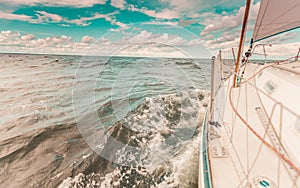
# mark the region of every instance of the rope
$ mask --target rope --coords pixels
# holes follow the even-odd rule
[[[285,60],[279,61],[274,63],[270,63],[272,64],[266,66],[262,68],[257,72],[250,77],[246,80],[240,83],[243,84],[254,78],[254,77],[265,69],[269,68],[275,65],[280,65],[290,63],[286,61],[288,61],[296,57],[292,57],[290,58],[289,58]]]
[[[296,172],[299,177],[300,175],[300,169],[290,160],[284,155],[279,152],[276,148],[271,145],[256,132],[241,115],[234,106],[232,98],[232,92],[233,86],[230,87],[229,96],[229,101],[232,108],[234,112],[253,134],[264,144],[276,154],[284,161]],[[275,64],[282,64],[287,61],[280,61],[275,63],[264,67],[259,71],[253,75],[248,79],[240,83],[243,84],[247,82],[253,78],[259,73],[263,70]]]
[[[283,111],[282,111],[284,107],[283,108],[282,104],[277,101],[274,102],[276,102],[273,106],[268,122],[269,124],[267,128],[268,129],[269,129],[271,125],[271,127],[274,131],[275,129],[271,122],[271,119],[274,114],[275,109],[277,105],[280,105],[280,128],[279,135],[277,135],[279,139],[280,145],[279,147],[281,147],[285,153],[288,159],[289,158],[291,157],[288,154],[288,153],[284,147],[283,143],[281,142],[282,124],[282,115]],[[262,104],[263,104],[260,94],[260,91],[256,84],[256,79],[254,76],[254,85],[248,84],[251,85],[255,89],[261,104]],[[280,163],[281,159],[279,155],[278,157],[278,167],[277,172],[278,176],[277,181],[277,185],[281,185],[279,184],[280,180]],[[292,180],[294,176],[290,171],[286,165],[285,164],[284,167],[286,170],[289,176],[290,176]],[[296,185],[297,178],[294,178],[293,183],[293,185]],[[266,111],[265,107],[262,105],[262,109],[263,107],[264,111]],[[283,153],[282,155],[284,155]],[[299,177],[298,175],[297,177]]]

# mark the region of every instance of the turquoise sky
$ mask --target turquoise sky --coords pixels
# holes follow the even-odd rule
[[[43,53],[66,54],[124,55],[141,56],[175,56],[210,57],[220,49],[228,49],[232,46],[236,47],[239,36],[245,1],[239,0],[165,0],[154,0],[150,1],[140,0],[88,0],[84,1],[78,0],[0,0],[0,51],[7,52]],[[253,27],[259,6],[259,1],[252,1],[249,30]],[[292,39],[298,37],[294,34],[286,37]],[[250,31],[247,36],[248,41],[251,36]]]

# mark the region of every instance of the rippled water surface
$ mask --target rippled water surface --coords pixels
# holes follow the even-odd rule
[[[210,61],[203,59],[134,58],[130,57],[91,57],[69,56],[0,54],[0,105],[0,186],[7,187],[86,187],[92,186],[99,187],[181,187],[197,187],[197,176],[198,130],[208,103],[208,80],[210,72]]]

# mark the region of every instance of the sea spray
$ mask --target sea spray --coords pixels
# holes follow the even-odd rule
[[[118,148],[112,155],[118,162],[112,171],[104,175],[97,174],[93,173],[89,174],[79,174],[73,178],[70,177],[64,180],[60,187],[88,187],[92,185],[102,187],[179,187],[195,187],[197,184],[199,135],[198,134],[199,126],[201,125],[206,107],[207,107],[209,94],[207,91],[198,90],[190,92],[188,96],[194,99],[199,105],[197,109],[194,109],[189,106],[183,108],[179,105],[185,101],[187,96],[181,95],[164,95],[153,98],[149,98],[129,115],[122,120],[116,123],[113,128],[109,131],[114,138],[126,144],[123,148]],[[179,121],[180,114],[185,114],[184,121]],[[191,122],[197,122],[197,127],[190,127]],[[164,111],[164,115],[160,114]]]

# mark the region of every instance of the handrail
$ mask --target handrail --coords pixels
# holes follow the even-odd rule
[[[298,61],[298,58],[300,53],[300,49],[299,47],[297,54],[296,58],[295,56],[295,61]]]
[[[274,65],[280,65],[289,63],[287,61],[293,58],[294,57],[290,58],[289,58],[286,60],[279,61],[266,66],[265,66],[258,71],[249,78],[248,79],[243,81],[243,82],[240,83],[243,84],[247,83],[258,90],[260,92],[270,99],[274,102],[276,103],[279,101],[277,101],[272,97],[265,92],[259,88],[256,87],[252,84],[247,82],[251,81],[250,80],[255,78],[255,76],[256,76],[264,70],[268,68],[273,67],[280,68]],[[282,107],[289,112],[295,116],[300,118],[300,116],[296,113],[287,107],[282,104]]]
[[[233,103],[232,94],[232,90],[234,86],[231,86],[229,92],[229,101],[232,108],[234,112],[239,118],[247,127],[258,139],[275,153],[293,169],[297,174],[298,175],[300,175],[300,170],[297,165],[296,165],[289,159],[279,151],[275,147],[270,144],[257,133],[242,116],[235,107]],[[261,69],[260,70],[253,75],[256,75],[263,70],[272,66],[272,64]],[[244,84],[246,83],[250,80],[254,78],[256,76],[251,76],[250,78],[240,84]],[[279,64],[280,62],[276,62],[276,63],[273,64]],[[285,62],[281,62],[282,63],[284,63]],[[276,103],[276,100],[275,101]]]
[[[267,44],[256,44],[253,48],[251,53],[253,54],[260,55],[264,56],[265,60],[265,64],[267,60],[267,56],[269,55],[267,55],[265,47]],[[263,48],[263,54],[258,53],[254,53],[254,52],[257,46],[258,47],[259,46],[262,46]]]
[[[234,67],[236,60],[234,49],[233,47],[231,50],[225,50],[221,51],[220,49],[219,54],[217,60],[219,60],[220,67],[221,77],[223,80],[226,80],[233,74],[239,75],[238,74],[234,72]],[[228,73],[228,75],[224,75],[225,69]],[[230,67],[229,69],[228,65],[232,65],[231,69]],[[225,66],[226,65],[228,66]]]
[[[233,104],[232,93],[234,86],[228,86],[229,92],[229,102],[232,107],[233,111],[237,116],[244,124],[247,128],[251,132],[261,141],[261,143],[267,147],[279,157],[283,161],[287,164],[286,167],[287,168],[291,167],[294,173],[300,176],[300,168],[291,160],[289,156],[285,155],[280,151],[261,136],[246,120],[237,110]],[[225,81],[223,77],[222,78],[223,73],[219,71],[223,71],[226,70],[230,72],[232,71],[226,66],[223,67],[224,63],[228,60],[229,64],[231,64],[232,59],[228,57],[229,51],[220,51],[220,52],[216,62],[215,60],[216,66],[215,74],[221,74],[221,75],[215,75],[221,77],[221,81],[216,79],[214,84],[219,84]],[[295,57],[284,60],[275,62],[276,63],[271,63],[261,68],[251,76],[247,79],[243,79],[240,84],[248,84],[255,87],[252,83],[247,81],[255,78],[260,72],[266,69],[274,67],[279,69],[283,67],[277,66],[280,65],[290,63],[290,61],[293,61]],[[297,117],[300,115],[296,113],[283,104],[279,103],[273,98],[265,92],[259,88],[256,89],[276,103],[274,107],[278,105],[284,110]],[[201,161],[204,168],[204,164],[205,155],[208,156],[204,151]],[[214,108],[210,113],[220,112],[219,109]],[[290,71],[298,75],[296,71],[291,70],[287,69]],[[215,92],[210,94],[212,95],[216,94],[219,88]],[[203,128],[206,128],[207,125],[203,124]],[[208,187],[203,184],[202,187]],[[239,75],[236,73],[230,73],[233,74]],[[275,118],[275,115],[270,116]],[[205,145],[200,147],[206,147]],[[199,188],[201,185],[199,183]],[[282,118],[281,116],[278,117]],[[216,99],[218,98],[214,97]]]
[[[276,66],[272,66],[272,67],[282,70],[292,73],[298,75],[300,75],[300,71],[292,70],[287,68]]]
[[[247,122],[241,115],[234,106],[233,104],[232,97],[231,98],[233,86],[231,86],[229,96],[230,105],[231,105],[234,112],[247,127],[259,140],[269,148],[283,160],[299,175],[300,175],[300,169],[291,161],[284,155],[281,154],[276,148],[271,145],[256,132]]]

